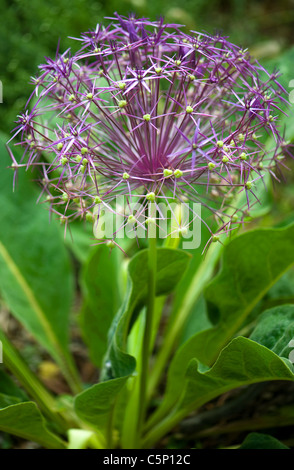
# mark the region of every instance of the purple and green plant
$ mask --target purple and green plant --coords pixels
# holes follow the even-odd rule
[[[291,302],[264,311],[264,297],[294,265],[294,225],[247,230],[254,218],[257,222],[271,207],[271,181],[281,182],[291,156],[291,143],[283,126],[288,105],[286,88],[279,83],[279,72],[269,72],[244,50],[230,43],[226,37],[195,32],[185,33],[179,25],[115,15],[107,26],[101,25],[77,39],[80,50],[57,52],[55,59],[48,58],[32,81],[34,90],[8,144],[9,155],[2,156],[6,166],[11,158],[16,192],[10,195],[11,175],[8,170],[1,173],[2,188],[9,194],[1,216],[0,263],[1,292],[9,309],[56,362],[72,392],[70,397],[54,397],[31,371],[4,333],[0,332],[6,367],[17,377],[27,395],[13,387],[6,374],[0,394],[0,429],[37,442],[45,447],[150,448],[158,446],[180,423],[206,403],[233,389],[261,382],[294,379],[289,343],[294,336],[294,306]],[[78,325],[92,362],[100,372],[97,384],[84,384],[71,351],[69,319],[74,293],[74,274],[67,250],[80,266],[79,281],[83,300]],[[185,242],[196,236],[200,246],[185,250]],[[44,207],[34,205],[35,199],[48,207],[51,217],[50,225]],[[195,219],[199,221],[197,234],[191,228]],[[38,181],[40,191],[31,183],[32,178]],[[105,231],[110,219],[113,230]],[[16,223],[19,230],[8,230]],[[63,228],[67,242],[62,241]]]

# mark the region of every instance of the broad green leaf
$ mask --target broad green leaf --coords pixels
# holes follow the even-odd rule
[[[127,336],[130,330],[131,324],[135,320],[135,316],[141,309],[146,301],[148,281],[148,254],[147,250],[143,250],[133,257],[128,266],[129,282],[128,290],[122,306],[115,318],[110,330],[108,351],[104,360],[103,380],[110,378],[126,376],[132,374],[135,368],[135,359],[125,352]],[[190,259],[189,255],[183,251],[164,248],[157,248],[157,255],[156,296],[167,295],[172,292],[184,273]]]
[[[5,395],[7,394],[0,393],[0,409],[2,409],[14,404],[20,403],[22,401],[20,398],[10,395]]]
[[[15,397],[19,399],[20,401],[24,401],[28,399],[25,393],[16,384],[11,378],[11,377],[2,370],[0,370],[0,392],[3,394]]]
[[[114,316],[118,309],[120,297],[117,272],[118,266],[118,253],[116,249],[111,253],[105,245],[100,245],[91,255],[87,262],[84,264],[81,276],[81,286],[84,301],[81,314],[81,324],[84,340],[89,347],[90,355],[93,363],[100,367],[104,355],[107,348],[107,334]]]
[[[266,347],[278,355],[288,359],[291,351],[289,343],[294,337],[294,305],[283,305],[272,309],[265,312],[259,317],[257,325],[251,334],[250,339]],[[185,379],[185,374],[190,362],[194,360],[198,351],[198,335],[195,334],[180,347],[172,359],[168,372],[166,389],[163,401],[161,405],[148,425],[150,426],[164,416],[177,402],[182,393],[183,383]],[[206,369],[205,367],[198,364],[198,368]]]
[[[245,439],[239,449],[288,449],[290,448],[279,441],[279,440],[269,435],[260,433],[250,433]]]
[[[267,348],[247,338],[237,337],[230,342],[222,351],[214,366],[206,372],[200,373],[196,359],[192,360],[188,368],[186,377],[188,382],[182,399],[179,408],[184,408],[195,409],[215,397],[229,390],[248,384],[272,380],[294,380],[294,370],[291,365],[286,363],[273,352]]]
[[[182,374],[178,374],[178,380],[181,380],[182,393],[175,406],[166,420],[156,426],[154,421],[149,423],[150,431],[146,438],[144,445],[151,445],[164,435],[167,429],[166,424],[168,421],[171,425],[175,425],[191,412],[220,395],[230,390],[243,386],[265,381],[280,380],[294,381],[294,369],[290,362],[282,359],[267,348],[249,339],[242,337],[237,337],[230,342],[221,352],[215,364],[208,370],[204,372],[200,372],[198,360],[194,359],[190,360],[186,373],[183,381]]]
[[[265,297],[265,302],[270,303],[275,301],[277,306],[283,303],[294,303],[294,269],[292,268],[282,276],[274,286],[270,289]]]
[[[265,311],[258,319],[258,323],[249,338],[261,344],[262,344],[270,349],[280,356],[288,358],[292,348],[289,345],[290,341],[294,339],[294,305],[281,305]]]
[[[6,137],[2,136],[0,150],[0,186],[1,202],[0,225],[0,288],[2,296],[12,313],[47,350],[64,369],[64,365],[70,361],[68,350],[69,328],[69,312],[73,298],[73,273],[67,250],[64,245],[62,232],[53,219],[49,222],[48,213],[43,206],[35,204],[39,194],[31,180],[34,177],[23,169],[19,169],[18,182],[14,193],[12,188],[13,172],[6,168],[12,163],[3,142]]]
[[[207,305],[203,295],[202,294],[195,304],[188,319],[183,331],[182,337],[180,339],[180,346],[188,340],[197,333],[208,329],[213,326],[209,319],[207,311]]]
[[[65,445],[61,439],[48,430],[44,419],[34,402],[27,402],[25,403],[14,404],[0,410],[0,430],[10,434],[18,436],[27,440],[33,441],[38,443],[45,448],[57,449],[61,449],[65,448]]]
[[[234,239],[224,249],[221,269],[219,273],[206,288],[205,295],[209,307],[210,317],[215,326],[198,334],[198,346],[195,350],[195,356],[199,361],[209,365],[215,360],[223,346],[236,334],[254,308],[267,292],[277,281],[294,263],[294,225],[281,229],[259,229],[245,233]]]
[[[110,419],[110,415],[114,406],[116,398],[123,387],[127,379],[126,377],[122,377],[94,385],[88,389],[76,396],[74,402],[75,411],[80,418],[98,428],[102,435],[104,434],[107,427],[108,420]]]

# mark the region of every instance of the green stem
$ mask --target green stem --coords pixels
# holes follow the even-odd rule
[[[151,398],[161,378],[168,360],[182,331],[184,325],[195,303],[201,294],[205,285],[211,277],[222,250],[222,243],[214,243],[209,249],[205,259],[202,263],[194,276],[177,309],[172,317],[173,321],[170,323],[163,342],[161,349],[159,353],[150,377],[148,391],[148,398]]]
[[[149,374],[149,363],[152,335],[152,331],[156,290],[156,277],[157,261],[156,238],[149,238],[148,261],[148,293],[146,315],[142,351],[141,372],[139,380],[139,403],[137,427],[137,439],[140,440],[146,412],[147,378]]]

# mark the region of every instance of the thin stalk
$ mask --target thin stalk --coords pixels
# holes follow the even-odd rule
[[[137,437],[139,441],[141,437],[142,429],[146,414],[146,401],[149,370],[149,364],[152,336],[152,331],[156,291],[156,275],[157,261],[156,238],[151,237],[149,238],[148,261],[148,293],[146,315],[143,342],[141,361],[141,372],[139,380],[139,405],[137,421]]]
[[[146,310],[145,307],[136,320],[128,337],[127,349],[129,354],[136,358],[137,368],[137,372],[136,376],[129,379],[127,385],[127,394],[128,398],[126,404],[122,429],[121,432],[121,445],[123,449],[130,449],[137,445],[138,436],[137,435],[137,421],[133,418],[137,416],[139,407],[139,388],[140,384],[139,379],[141,375],[141,354],[145,325]]]

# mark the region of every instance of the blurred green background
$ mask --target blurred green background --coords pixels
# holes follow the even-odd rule
[[[211,33],[220,31],[238,45],[249,48],[255,56],[262,60],[277,57],[294,43],[294,0],[282,0],[275,2],[267,0],[117,0],[34,0],[0,0],[1,23],[0,28],[0,76],[3,86],[3,99],[0,116],[0,130],[10,133],[17,115],[22,111],[27,99],[33,89],[29,77],[36,75],[38,64],[43,62],[45,56],[54,56],[59,39],[61,51],[71,46],[76,47],[76,43],[67,37],[72,36],[79,36],[81,32],[91,29],[106,16],[111,16],[115,11],[123,15],[134,12],[139,16],[144,16],[155,19],[162,14],[167,20],[183,24],[188,28]]]

